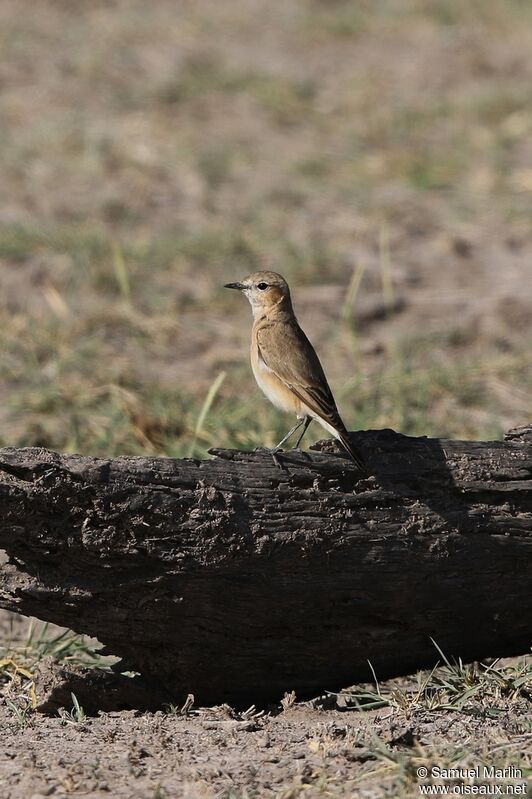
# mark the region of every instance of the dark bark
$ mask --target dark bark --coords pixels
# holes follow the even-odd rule
[[[295,690],[298,697],[341,687],[369,677],[368,658],[380,678],[435,664],[434,638],[447,655],[472,659],[525,652],[531,642],[532,610],[531,573],[532,525],[532,427],[510,433],[504,442],[452,441],[406,437],[387,430],[353,434],[353,440],[367,459],[376,477],[359,481],[350,463],[328,443],[307,458],[299,452],[290,453],[285,472],[277,469],[268,454],[218,450],[213,460],[178,460],[147,458],[98,459],[57,454],[41,449],[0,449],[0,547],[7,551],[10,563],[0,569],[0,606],[98,637],[111,653],[124,657],[124,666],[159,680],[177,701],[191,691],[199,702],[260,702],[279,699],[285,691]]]

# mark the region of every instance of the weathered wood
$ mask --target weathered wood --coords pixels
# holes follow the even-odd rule
[[[387,430],[353,434],[353,440],[366,456],[376,477],[361,480],[329,441],[318,454],[290,453],[286,471],[278,471],[267,454],[219,450],[211,461],[140,458],[97,459],[33,449],[0,449],[0,544],[11,561],[0,570],[0,606],[98,637],[111,653],[122,656],[126,665],[161,681],[177,700],[191,691],[199,702],[257,702],[277,699],[293,688],[299,697],[368,678],[368,658],[379,676],[404,673],[436,662],[432,636],[446,653],[468,659],[524,652],[532,641],[532,428],[521,428],[502,442],[452,441],[406,437]]]

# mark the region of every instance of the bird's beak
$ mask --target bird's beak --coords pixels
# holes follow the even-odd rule
[[[225,284],[224,287],[227,288],[239,290],[243,290],[245,288],[244,284],[243,284],[239,282],[235,282],[237,283],[233,283]]]

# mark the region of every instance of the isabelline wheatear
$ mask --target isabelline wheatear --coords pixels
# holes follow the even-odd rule
[[[368,473],[364,461],[351,442],[346,428],[339,414],[335,401],[318,357],[312,345],[299,325],[293,310],[288,284],[280,274],[268,271],[260,271],[249,275],[240,282],[226,284],[225,287],[240,290],[245,294],[251,305],[254,319],[251,343],[251,365],[257,383],[269,400],[277,407],[284,411],[296,414],[298,421],[294,426],[272,451],[276,463],[275,454],[290,437],[303,425],[302,431],[296,444],[297,448],[311,421],[315,419],[340,442],[361,471]]]

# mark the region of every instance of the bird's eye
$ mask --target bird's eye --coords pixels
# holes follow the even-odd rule
[[[266,290],[268,288],[268,284],[266,282],[262,282],[258,284],[257,283],[257,288],[262,291]]]

